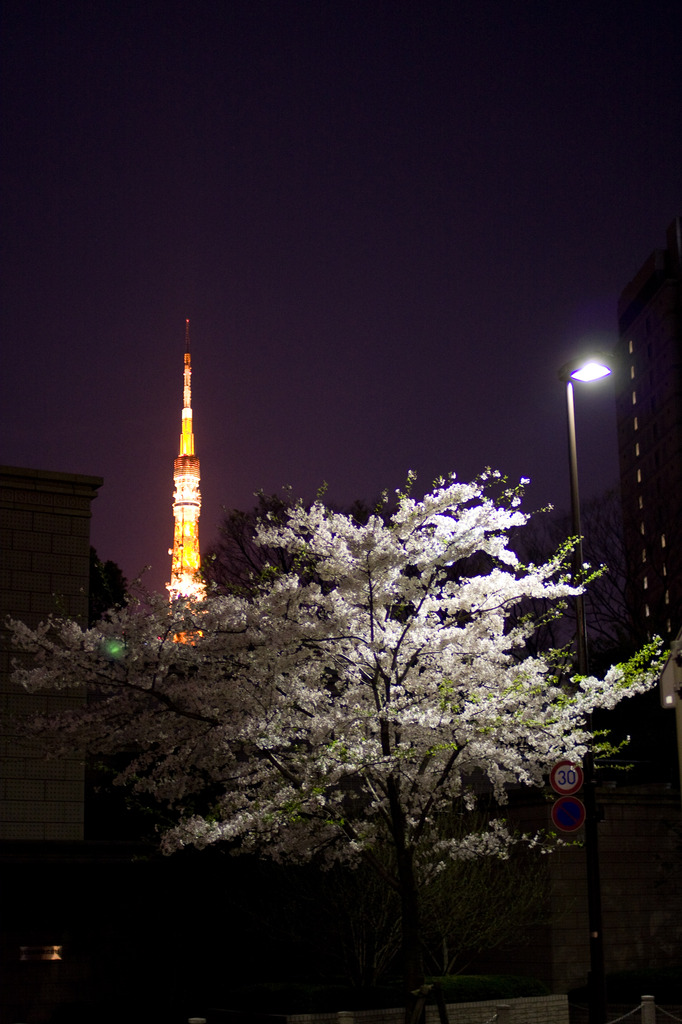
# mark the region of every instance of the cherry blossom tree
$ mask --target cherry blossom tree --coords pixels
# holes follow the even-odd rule
[[[119,781],[175,807],[179,819],[163,838],[165,851],[220,842],[237,852],[256,851],[281,859],[365,862],[398,894],[401,910],[402,950],[407,991],[423,983],[420,943],[420,884],[453,861],[507,854],[513,842],[540,843],[539,836],[516,836],[497,814],[481,829],[476,804],[505,805],[511,787],[543,786],[551,765],[564,757],[580,761],[591,738],[585,726],[588,714],[652,685],[651,650],[607,672],[604,678],[569,678],[561,652],[533,653],[527,642],[538,624],[531,617],[511,617],[531,597],[559,604],[574,595],[566,565],[566,549],[540,565],[522,565],[509,545],[509,534],[526,523],[518,490],[506,490],[496,473],[469,484],[443,479],[420,501],[402,492],[391,515],[372,515],[364,525],[317,502],[308,508],[294,503],[285,517],[259,523],[258,543],[287,553],[288,560],[264,569],[247,595],[210,595],[199,604],[157,602],[143,612],[130,605],[87,631],[69,621],[49,621],[34,631],[16,624],[18,642],[31,657],[15,674],[28,690],[86,687],[93,698],[58,718],[33,723],[54,737],[55,748],[102,754],[130,752]],[[454,814],[459,824],[453,831],[442,827]]]

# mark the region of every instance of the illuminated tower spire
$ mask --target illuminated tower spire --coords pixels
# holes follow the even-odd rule
[[[191,361],[189,339],[189,320],[186,320],[183,390],[182,429],[180,437],[179,455],[174,462],[174,479],[175,485],[173,511],[175,524],[173,546],[168,553],[172,555],[171,580],[168,587],[172,599],[183,597],[204,597],[204,586],[199,577],[200,563],[199,534],[198,527],[201,503],[199,487],[200,475],[200,463],[194,452],[194,442],[191,400]]]

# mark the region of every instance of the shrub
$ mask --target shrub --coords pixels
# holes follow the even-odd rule
[[[367,989],[350,987],[346,985],[298,982],[265,982],[246,986],[222,995],[221,999],[225,1008],[256,1013],[292,1014],[336,1012],[340,1010],[356,1010],[401,1007],[405,1001],[400,983]],[[495,975],[465,976],[456,975],[430,979],[429,983],[440,982],[446,1004],[546,995],[549,990],[537,979],[515,976]],[[427,1001],[432,1004],[435,1000],[433,992]]]
[[[455,1003],[538,996],[550,994],[548,988],[539,980],[527,977],[508,975],[452,975],[430,981],[439,980],[446,1003]]]

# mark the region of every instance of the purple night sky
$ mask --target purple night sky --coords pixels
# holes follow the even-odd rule
[[[398,487],[413,468],[422,489],[450,469],[466,480],[489,464],[516,478],[530,476],[529,505],[568,506],[564,394],[556,371],[589,333],[614,342],[618,295],[682,210],[682,4],[677,0],[576,0],[233,0],[99,2],[5,0],[2,25],[3,421],[0,460],[4,464],[104,476],[91,526],[99,557],[117,561],[129,578],[150,563],[149,586],[161,590],[170,574],[172,470],[180,433],[185,316],[191,321],[195,437],[202,468],[202,547],[213,539],[222,506],[250,508],[257,488],[272,492],[287,484],[307,499],[327,480],[329,498],[342,505]],[[611,385],[604,383],[577,395],[582,495],[596,495],[618,479]]]

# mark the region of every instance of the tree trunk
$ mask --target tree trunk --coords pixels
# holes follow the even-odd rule
[[[401,937],[403,973],[406,1001],[406,1024],[414,1024],[420,1017],[424,1002],[413,994],[424,985],[424,970],[420,934],[420,917],[419,896],[414,873],[413,856],[411,850],[403,849],[398,851],[398,871],[401,901]]]
[[[399,785],[395,777],[389,777],[387,784],[391,821],[391,830],[394,844],[401,905],[401,942],[406,1013],[405,1024],[416,1024],[423,1016],[425,997],[418,991],[424,986],[424,972],[420,926],[420,900],[414,868],[414,852],[407,838],[407,824],[400,798]],[[388,736],[388,723],[382,722],[382,748],[385,753],[390,753],[391,747]]]

